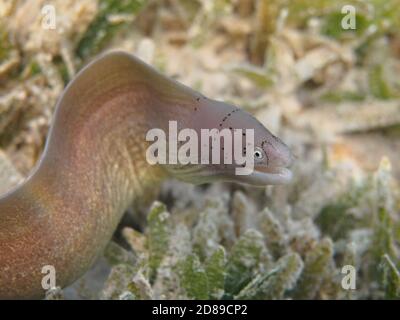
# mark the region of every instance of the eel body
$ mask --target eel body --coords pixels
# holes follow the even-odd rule
[[[112,52],[100,57],[83,69],[67,87],[58,102],[43,154],[32,173],[20,186],[0,197],[0,299],[25,298],[41,298],[45,293],[42,284],[44,266],[55,266],[57,286],[66,287],[88,270],[110,239],[127,207],[136,199],[143,197],[147,191],[167,177],[172,175],[189,182],[197,182],[198,172],[202,172],[200,182],[219,180],[230,180],[240,182],[241,177],[233,177],[231,172],[218,167],[208,166],[202,170],[185,170],[179,167],[172,170],[161,165],[150,165],[146,160],[146,153],[149,143],[145,138],[149,129],[158,128],[167,130],[169,121],[174,120],[182,127],[199,129],[221,127],[256,128],[256,142],[262,147],[267,163],[255,179],[243,182],[259,185],[268,184],[259,177],[269,175],[271,183],[279,183],[288,181],[287,171],[278,171],[290,163],[290,153],[285,145],[251,116],[235,106],[209,99],[189,88],[164,76],[131,55],[121,52]]]

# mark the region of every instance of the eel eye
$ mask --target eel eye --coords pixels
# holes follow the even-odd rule
[[[264,159],[263,158],[263,154],[261,150],[259,150],[261,149],[257,147],[254,152],[254,158],[258,160]]]

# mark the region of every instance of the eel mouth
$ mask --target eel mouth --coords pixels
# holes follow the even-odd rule
[[[255,173],[261,176],[264,175],[266,179],[271,179],[271,178],[275,179],[279,183],[283,183],[285,184],[291,182],[293,175],[292,171],[289,168],[285,167],[277,167],[273,168],[264,166],[255,166],[254,170],[254,174]]]
[[[237,176],[239,177],[238,181],[242,183],[249,184],[255,186],[277,185],[282,184],[289,184],[293,178],[293,174],[291,170],[286,167],[270,167],[266,166],[256,165],[253,172],[248,175]]]
[[[175,171],[173,167],[170,168],[170,172],[178,179],[195,184],[207,183],[217,181],[227,181],[259,187],[264,187],[267,185],[276,185],[289,184],[293,177],[293,173],[288,167],[280,166],[273,167],[264,165],[255,165],[252,173],[245,175],[237,175],[232,169],[226,170],[223,169],[219,170],[207,170],[208,167],[201,166],[189,167],[186,171],[181,168]]]

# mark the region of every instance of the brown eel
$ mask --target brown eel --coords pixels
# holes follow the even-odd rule
[[[285,183],[291,180],[291,172],[287,169],[292,159],[289,148],[249,114],[233,105],[209,99],[195,91],[163,75],[130,54],[119,52],[111,52],[98,58],[83,69],[68,85],[58,102],[43,154],[36,167],[24,183],[0,198],[0,299],[42,298],[45,292],[41,285],[43,266],[50,265],[55,266],[57,285],[63,287],[69,285],[89,269],[109,241],[127,207],[167,177],[174,177],[190,183],[203,183],[217,180],[244,183],[258,186]],[[235,175],[235,165],[218,165],[208,164],[192,166],[175,165],[150,165],[145,157],[149,142],[145,138],[148,131],[153,128],[168,129],[169,120],[177,121],[180,128],[193,128],[197,132],[202,128],[229,128],[254,129],[255,159],[255,169],[251,175]]]

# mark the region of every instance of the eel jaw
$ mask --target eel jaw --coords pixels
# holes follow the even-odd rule
[[[255,175],[258,179],[263,180],[264,183],[269,184],[286,184],[290,183],[293,177],[293,173],[292,172],[289,168],[285,167],[278,167],[272,168],[265,166],[255,166],[254,171],[251,175]]]
[[[241,184],[245,184],[253,186],[264,187],[267,185],[274,185],[289,184],[293,177],[292,171],[286,167],[281,166],[277,167],[271,167],[263,165],[255,165],[252,173],[248,175],[237,175],[234,168],[227,169],[219,167],[218,169],[208,166],[197,167],[199,168],[193,172],[193,170],[178,170],[170,169],[172,175],[180,180],[194,184],[200,184],[221,181],[233,182]]]
[[[262,187],[268,185],[272,185],[289,184],[293,178],[293,174],[291,170],[286,167],[275,167],[273,168],[261,165],[259,166],[256,165],[253,172],[248,175],[244,175],[236,176],[233,181],[237,182],[242,183],[254,186],[258,186]]]

